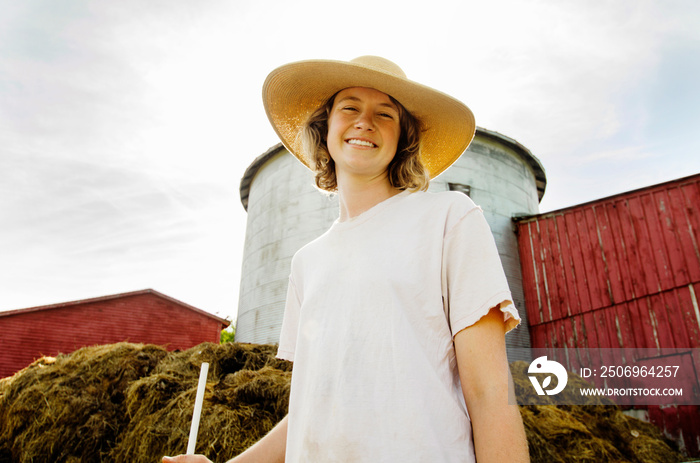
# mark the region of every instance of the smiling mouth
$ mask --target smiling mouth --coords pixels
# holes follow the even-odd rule
[[[377,147],[377,145],[371,142],[364,140],[354,139],[350,139],[345,142],[352,145],[367,147],[373,148]]]

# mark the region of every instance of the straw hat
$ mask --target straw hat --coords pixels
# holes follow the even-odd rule
[[[459,158],[474,137],[475,123],[473,114],[467,106],[446,94],[407,79],[405,73],[393,62],[377,56],[363,56],[350,61],[312,60],[296,62],[281,66],[270,73],[263,86],[263,101],[267,116],[286,148],[309,168],[309,161],[304,157],[301,141],[302,127],[311,113],[326,102],[335,93],[348,87],[364,87],[376,89],[391,96],[401,103],[407,110],[422,121],[428,130],[423,135],[422,161],[433,179]]]

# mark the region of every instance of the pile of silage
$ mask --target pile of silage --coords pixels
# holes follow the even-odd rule
[[[207,455],[210,459],[222,461],[237,455],[265,435],[287,413],[291,364],[275,358],[275,346],[227,343],[222,345],[203,344],[185,352],[173,354],[160,363],[152,374],[133,383],[127,391],[126,413],[130,418],[130,424],[120,436],[110,456],[116,462],[138,461],[146,455],[156,458],[185,452],[201,363],[208,362],[210,366],[198,436],[196,452]]]
[[[675,463],[683,460],[674,443],[665,437],[658,428],[651,424],[623,414],[622,409],[605,397],[587,397],[584,405],[553,405],[555,398],[548,396],[538,397],[527,375],[528,363],[520,361],[511,363],[511,370],[519,403],[550,403],[542,405],[521,405],[520,409],[526,431],[532,462],[550,462],[555,463],[584,462]],[[556,396],[557,403],[582,403],[581,398],[573,395],[574,389],[568,385],[593,387],[576,374],[569,373],[566,389]]]
[[[12,377],[0,381],[0,463],[40,461],[73,462],[156,462],[162,455],[185,453],[201,362],[210,362],[210,367],[196,451],[220,462],[235,456],[269,431],[287,412],[291,364],[274,358],[276,347],[268,345],[224,344],[204,344],[183,352],[168,352],[157,346],[122,343],[81,349],[70,355],[41,359]],[[652,425],[624,415],[618,407],[598,398],[598,405],[557,406],[553,405],[521,406],[532,462],[676,462],[683,459]],[[527,376],[527,363],[517,361],[511,365],[517,394],[521,397],[534,392]],[[578,376],[570,375],[569,383],[583,382]]]
[[[268,345],[222,344],[203,344],[186,351],[170,353],[158,346],[122,343],[113,345],[89,347],[55,359],[43,358],[11,377],[0,381],[0,463],[41,461],[92,462],[158,461],[162,455],[185,453],[201,362],[210,362],[210,367],[196,451],[217,460],[231,458],[262,436],[286,414],[291,364],[274,358],[276,347]]]
[[[111,450],[114,442],[126,423],[123,411],[127,388],[135,380],[148,374],[166,354],[166,350],[153,346],[139,346],[121,344],[82,349],[69,356],[60,356],[56,358],[42,358],[15,375],[0,382],[0,462],[34,461],[98,461]]]

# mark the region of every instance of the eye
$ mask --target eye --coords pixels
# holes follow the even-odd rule
[[[352,106],[347,106],[342,108],[341,109],[341,110],[346,111],[357,111],[357,108]]]
[[[382,117],[390,119],[394,119],[394,116],[392,114],[388,113],[380,113],[379,116]]]

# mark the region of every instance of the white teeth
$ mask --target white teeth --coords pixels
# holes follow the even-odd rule
[[[370,142],[356,139],[351,139],[347,141],[347,143],[361,146],[372,147],[377,146]]]

